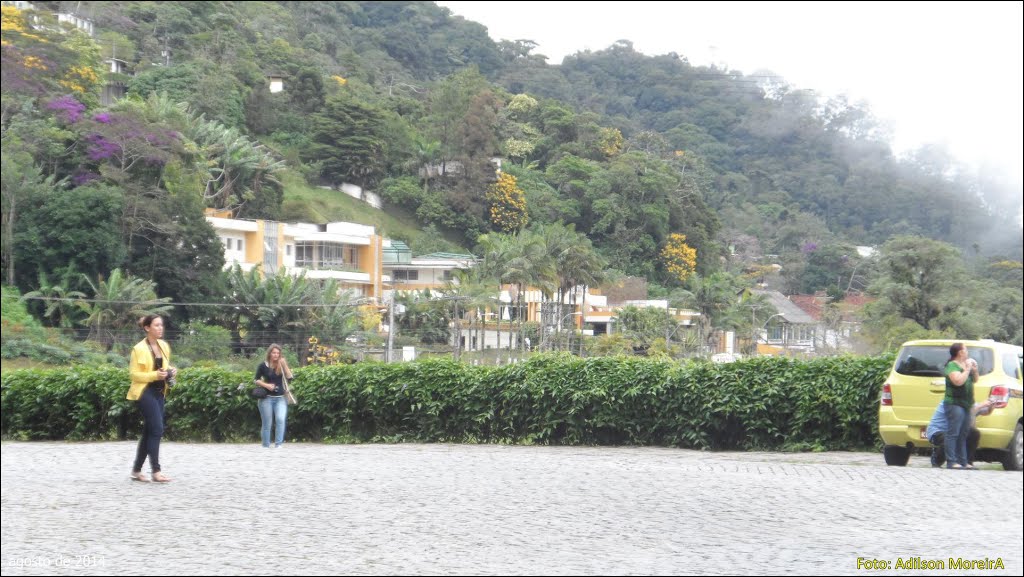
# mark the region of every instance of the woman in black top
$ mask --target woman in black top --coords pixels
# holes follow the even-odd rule
[[[255,383],[267,389],[269,393],[267,397],[259,400],[258,405],[262,421],[261,438],[263,447],[270,447],[272,422],[275,428],[275,447],[279,447],[284,441],[287,411],[287,401],[285,397],[285,391],[284,378],[291,379],[292,375],[287,363],[283,356],[281,346],[272,343],[267,349],[266,360],[259,365],[255,378]]]

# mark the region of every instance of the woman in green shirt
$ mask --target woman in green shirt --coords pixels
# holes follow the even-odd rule
[[[974,403],[974,384],[978,378],[977,362],[970,358],[968,351],[963,343],[954,343],[950,348],[950,357],[945,368],[945,394],[943,405],[948,425],[945,441],[945,447],[947,459],[947,469],[974,469],[967,461],[967,438],[969,430],[969,422],[968,415]]]

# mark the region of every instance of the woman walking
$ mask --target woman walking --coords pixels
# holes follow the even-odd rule
[[[262,424],[261,433],[262,446],[269,448],[271,440],[271,426],[275,428],[275,447],[279,447],[283,444],[287,418],[286,379],[291,380],[293,376],[283,355],[281,347],[275,343],[268,347],[265,360],[259,366],[256,372],[255,383],[267,389],[268,396],[258,401]]]
[[[174,376],[174,369],[170,367],[170,347],[162,338],[164,331],[164,321],[160,315],[151,314],[139,319],[139,326],[146,332],[146,338],[134,346],[130,359],[131,384],[126,399],[135,401],[142,414],[144,422],[143,434],[140,438],[131,474],[133,480],[143,482],[151,481],[142,472],[143,464],[148,456],[152,475],[152,481],[165,483],[172,479],[162,474],[159,456],[160,443],[164,430],[164,414],[165,399],[169,389],[167,378]]]

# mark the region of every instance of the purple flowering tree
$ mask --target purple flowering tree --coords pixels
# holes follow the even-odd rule
[[[95,163],[107,166],[107,170],[100,172],[122,184],[132,172],[136,178],[145,175],[135,174],[140,167],[160,168],[172,157],[181,141],[177,132],[169,130],[162,126],[147,122],[131,113],[98,113],[90,120],[82,122],[87,159]]]
[[[55,112],[58,118],[69,124],[73,124],[78,122],[86,108],[84,104],[78,101],[74,96],[68,95],[64,95],[51,100],[46,105],[46,109],[50,110]]]

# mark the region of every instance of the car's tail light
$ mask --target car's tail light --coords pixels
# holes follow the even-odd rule
[[[883,385],[880,402],[882,406],[892,406],[892,395],[891,386],[888,382]]]
[[[989,400],[995,403],[994,408],[1004,408],[1007,406],[1009,398],[1009,391],[1008,387],[1000,385],[992,387],[990,391]]]

